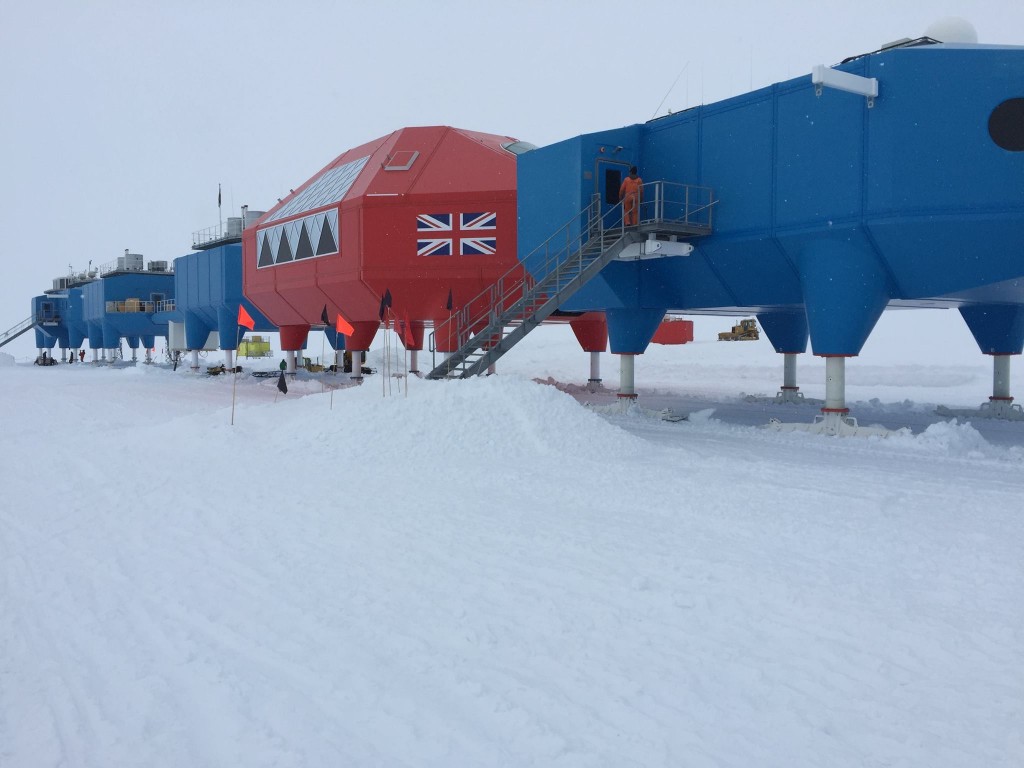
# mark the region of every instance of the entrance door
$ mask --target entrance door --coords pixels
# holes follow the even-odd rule
[[[619,204],[619,190],[622,182],[626,177],[631,166],[630,162],[597,158],[595,162],[595,193],[600,197],[600,211],[605,227],[619,226],[622,222],[621,208],[614,214],[609,213]]]

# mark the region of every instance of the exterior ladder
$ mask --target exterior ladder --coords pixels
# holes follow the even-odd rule
[[[32,328],[36,325],[36,320],[34,316],[30,316],[6,331],[0,334],[0,347],[4,346]]]
[[[434,332],[435,339],[455,339],[460,346],[428,374],[428,379],[466,378],[483,373],[534,328],[541,324],[628,247],[649,239],[701,236],[711,233],[711,215],[715,202],[711,189],[658,181],[644,185],[637,226],[624,227],[622,202],[602,214],[601,200],[595,196],[594,201],[489,288],[472,299],[448,320],[438,325]]]

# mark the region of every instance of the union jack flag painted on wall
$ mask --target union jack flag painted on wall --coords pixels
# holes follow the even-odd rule
[[[418,255],[429,256],[470,255],[492,255],[496,253],[496,212],[474,212],[472,213],[443,213],[421,214],[417,216],[417,241]]]

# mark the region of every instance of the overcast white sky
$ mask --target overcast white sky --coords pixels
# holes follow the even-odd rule
[[[516,2],[358,2],[235,0],[43,0],[33,3],[0,0],[0,332],[30,314],[30,300],[73,267],[109,262],[128,248],[149,258],[171,260],[190,251],[191,232],[217,224],[217,183],[223,183],[225,218],[244,204],[264,210],[346,149],[404,126],[443,124],[513,136],[543,145],[585,132],[649,120],[682,68],[686,68],[659,113],[715,101],[808,72],[815,63],[831,64],[898,38],[921,36],[933,21],[951,15],[971,20],[982,43],[1024,44],[1024,4],[1018,0],[897,0],[752,2],[661,0],[642,2],[523,0]]]

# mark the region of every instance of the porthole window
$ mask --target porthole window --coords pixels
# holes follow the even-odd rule
[[[994,109],[990,116],[988,125],[991,138],[1000,147],[1009,151],[1024,151],[1024,98],[1013,98],[1003,102]]]

